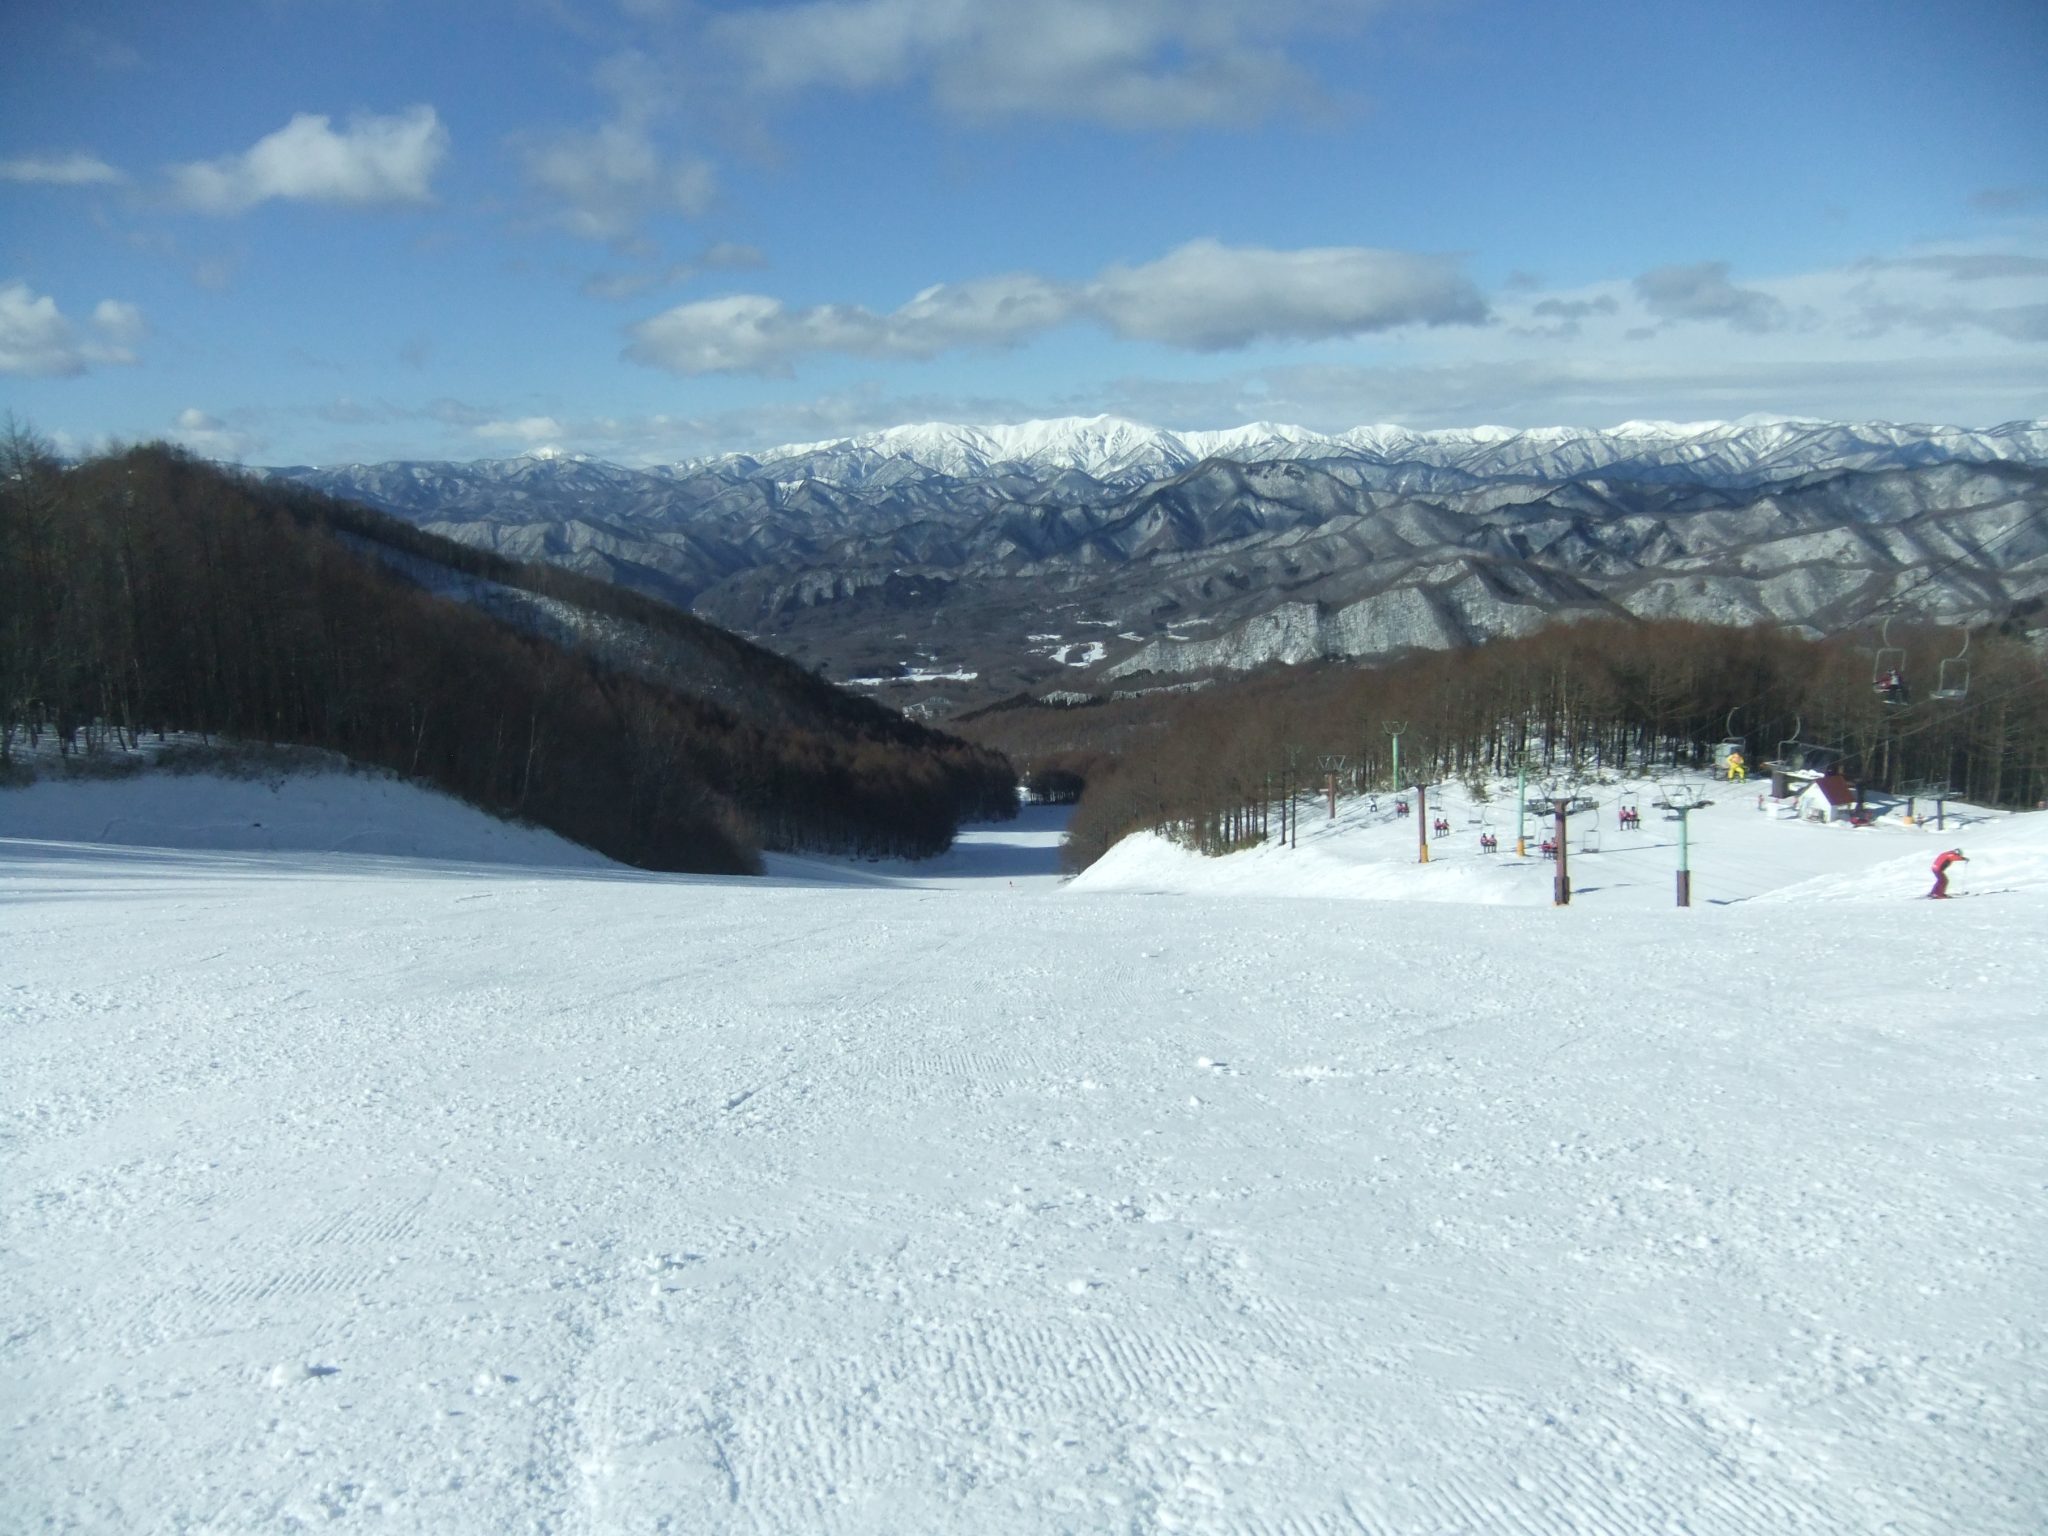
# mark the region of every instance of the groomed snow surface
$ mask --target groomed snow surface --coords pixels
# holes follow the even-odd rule
[[[1349,803],[1333,828],[1304,807],[1301,847],[1204,861],[1146,840],[1063,886],[1052,821],[978,831],[932,867],[777,860],[761,881],[644,876],[390,783],[332,776],[261,785],[155,778],[0,792],[0,1519],[6,1530],[1494,1533],[2038,1532],[2048,1521],[2044,1092],[2048,815],[1857,831],[1772,821],[1728,793],[1693,824],[1698,906],[1671,908],[1676,829],[1642,797],[1643,833],[1613,831],[1614,788],[1569,909],[1549,907],[1549,865],[1478,856],[1473,807],[1420,867],[1412,825]],[[1933,851],[1966,850],[1958,902],[1920,901]]]

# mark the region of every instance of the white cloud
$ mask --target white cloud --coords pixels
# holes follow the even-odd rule
[[[210,292],[224,292],[230,287],[241,258],[236,254],[213,254],[195,261],[191,274],[192,280],[197,287]]]
[[[1936,304],[1871,301],[1864,304],[1859,314],[1868,334],[1880,336],[1895,329],[1914,330],[1931,337],[1946,337],[1960,330],[1982,330],[2016,342],[2048,343],[2048,302],[2003,306],[1988,306],[1957,303]]]
[[[220,418],[195,407],[188,407],[177,416],[171,438],[200,456],[220,461],[241,462],[265,447],[263,439],[230,425]]]
[[[432,106],[418,105],[392,115],[354,117],[343,132],[334,132],[326,115],[303,113],[244,152],[215,160],[174,166],[170,172],[175,197],[185,206],[206,213],[233,214],[273,198],[358,206],[431,202],[431,178],[449,151],[449,136]]]
[[[1765,410],[1824,419],[1918,421],[1982,426],[2048,409],[2039,371],[2021,362],[1934,361],[1908,356],[1879,360],[1692,359],[1671,351],[1637,355],[1551,351],[1539,356],[1379,365],[1316,365],[1254,370],[1215,379],[1126,378],[1090,395],[1076,408],[1082,412],[1107,411],[1178,428],[1216,427],[1267,418],[1332,432],[1358,425],[1392,423],[1420,429],[1479,425],[1608,427],[1629,419],[1728,420]],[[2014,409],[2031,397],[2035,409]]]
[[[1204,352],[1237,348],[1262,340],[1317,340],[1382,331],[1410,324],[1474,324],[1487,319],[1485,299],[1449,258],[1358,248],[1276,251],[1197,240],[1139,268],[1112,267],[1090,283],[1064,284],[1025,272],[928,288],[886,315],[861,306],[825,305],[793,310],[769,296],[744,294],[681,305],[630,327],[629,359],[683,374],[721,372],[786,373],[797,358],[822,351],[874,357],[927,358],[959,347],[1012,345],[1076,319],[1092,320],[1119,336]]]
[[[1618,301],[1611,295],[1601,295],[1592,299],[1565,300],[1550,298],[1538,301],[1531,306],[1531,312],[1536,315],[1564,322],[1581,320],[1593,315],[1610,315],[1618,312]]]
[[[592,273],[579,286],[586,296],[615,301],[633,298],[654,289],[679,284],[711,271],[757,269],[767,265],[763,252],[753,246],[720,241],[706,247],[693,262],[676,262],[663,266],[634,270]]]
[[[120,346],[132,346],[144,338],[147,328],[140,309],[132,303],[109,299],[96,304],[93,314],[92,323],[110,343]]]
[[[472,435],[481,439],[500,441],[508,440],[530,445],[538,445],[557,442],[565,436],[561,423],[551,416],[531,416],[510,420],[492,420],[475,425],[470,430]]]
[[[864,92],[924,81],[941,109],[968,120],[1034,116],[1142,128],[1247,122],[1317,101],[1314,83],[1287,51],[1309,34],[1347,30],[1382,6],[1374,0],[1004,0],[813,0],[804,4],[724,14],[712,26],[712,37],[737,55],[750,84],[761,91],[794,92],[824,86]]]
[[[1544,347],[1377,363],[1326,362],[1245,368],[1204,377],[1129,376],[1045,392],[899,393],[877,378],[819,395],[776,394],[700,414],[516,418],[507,410],[440,399],[422,408],[337,402],[316,412],[321,420],[344,423],[436,422],[450,431],[411,442],[386,430],[333,445],[317,456],[331,461],[462,456],[482,425],[534,422],[534,431],[495,434],[510,452],[545,446],[630,464],[659,464],[704,455],[842,437],[917,421],[1005,422],[1105,412],[1174,429],[1211,429],[1270,419],[1332,432],[1386,421],[1419,428],[1477,425],[1604,427],[1633,418],[1726,419],[1762,411],[1845,420],[1931,421],[1983,425],[2023,416],[2048,416],[2048,386],[2036,360],[1916,357],[1793,360],[1722,357],[1702,362],[1674,336],[1657,345],[1591,349]],[[1506,337],[1507,328],[1428,333],[1438,345]],[[559,434],[539,433],[545,420],[559,425]]]
[[[629,246],[645,219],[662,213],[700,214],[713,202],[719,188],[714,166],[701,156],[667,153],[657,141],[656,127],[674,108],[674,90],[658,65],[642,52],[628,50],[608,56],[594,69],[594,83],[611,104],[610,119],[593,129],[527,134],[515,140],[528,182],[551,204],[550,220],[577,236]]]
[[[1978,282],[2012,278],[2048,278],[2048,257],[2003,250],[1968,250],[1963,251],[1933,252],[1895,258],[1872,258],[1857,264],[1857,269],[1876,272],[1906,270],[1935,273],[1955,281]]]
[[[128,73],[141,69],[146,62],[139,51],[126,41],[83,25],[73,24],[66,32],[64,41],[67,49],[96,68],[110,72]]]
[[[146,330],[140,309],[124,301],[104,300],[96,307],[91,324],[99,339],[84,338],[51,297],[34,293],[24,281],[16,280],[0,284],[0,374],[33,377],[64,377],[80,375],[96,364],[132,364],[137,360],[130,348]]]
[[[659,212],[702,213],[716,195],[717,178],[708,161],[690,157],[666,159],[653,143],[645,124],[615,121],[590,132],[563,133],[528,145],[524,156],[527,179],[556,203],[555,221],[575,235],[614,242],[629,237],[647,216]]]
[[[34,294],[25,283],[14,281],[0,286],[0,373],[27,376],[73,375],[84,371],[85,362],[77,347],[74,329],[50,297]]]
[[[712,243],[698,256],[698,263],[704,270],[743,270],[758,269],[767,266],[765,254],[756,246],[729,241]]]
[[[725,372],[787,373],[795,356],[818,350],[873,350],[846,344],[848,337],[839,333],[832,309],[790,312],[780,301],[764,295],[738,295],[683,304],[629,327],[628,359],[682,374]],[[884,321],[860,310],[862,333],[869,338],[881,332]]]
[[[686,263],[677,263],[661,269],[635,271],[594,273],[585,278],[579,287],[586,296],[615,301],[633,298],[652,289],[682,282],[696,275],[696,268]]]
[[[830,395],[794,400],[765,400],[704,415],[657,413],[649,415],[517,418],[473,404],[441,399],[425,407],[367,406],[343,399],[316,409],[320,420],[348,425],[405,421],[434,422],[459,430],[465,439],[495,441],[526,448],[544,447],[585,453],[627,464],[657,464],[741,448],[838,437],[919,420],[1015,421],[1050,412],[1040,404],[1002,396],[892,395],[871,384]],[[389,449],[366,443],[352,446],[349,457],[389,457]],[[445,444],[429,449],[422,445],[418,456],[449,451]]]
[[[1648,312],[1660,320],[1722,321],[1741,331],[1761,332],[1779,329],[1791,322],[1788,312],[1781,300],[1759,289],[1738,287],[1729,280],[1729,263],[1716,261],[1660,267],[1635,278],[1634,287]]]
[[[1133,268],[1112,268],[1090,287],[1088,308],[1119,335],[1204,351],[1236,349],[1260,340],[1316,340],[1381,331],[1405,325],[1478,324],[1488,319],[1487,303],[1451,258],[1364,248],[1330,248],[1289,251],[1226,247],[1212,240],[1196,240],[1155,261]]]
[[[2048,188],[2038,185],[2020,185],[1979,189],[1968,199],[1972,207],[1986,213],[2003,214],[2025,212],[2048,198]]]
[[[312,412],[319,420],[342,425],[359,425],[380,423],[395,419],[402,419],[402,415],[381,404],[367,404],[345,395],[312,408]]]
[[[959,346],[1007,346],[1063,323],[1085,305],[1081,292],[1026,272],[927,287],[887,318],[888,349],[923,357]]]
[[[1385,345],[1344,356],[1180,382],[1155,379],[1129,382],[1087,404],[1173,424],[1205,425],[1247,414],[1329,429],[1384,419],[1411,425],[1609,425],[1631,417],[1716,418],[1766,411],[1815,417],[1989,423],[2048,412],[2048,252],[2016,239],[1932,245],[1814,270],[1758,277],[1737,286],[1719,263],[1681,264],[1664,270],[1686,276],[1667,285],[1618,277],[1577,287],[1497,292],[1492,298],[1499,325],[1406,330]]]
[[[124,173],[94,155],[84,152],[69,152],[25,156],[0,161],[0,181],[61,186],[76,186],[118,184],[127,179]]]

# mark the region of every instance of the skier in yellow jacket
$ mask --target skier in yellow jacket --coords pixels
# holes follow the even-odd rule
[[[1742,754],[1738,751],[1730,753],[1726,761],[1726,775],[1729,783],[1746,781],[1746,765]]]

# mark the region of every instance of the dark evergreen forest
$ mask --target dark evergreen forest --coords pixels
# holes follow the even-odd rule
[[[1389,788],[1393,763],[1388,724],[1401,724],[1402,781],[1503,778],[1525,763],[1536,776],[1709,763],[1722,737],[1741,738],[1751,765],[1819,754],[1875,793],[1930,793],[1939,788],[1980,803],[2024,808],[2048,798],[2048,660],[2017,634],[1980,630],[1947,681],[1968,680],[1959,697],[1935,697],[1944,658],[1960,652],[1960,630],[1892,624],[1887,639],[1906,677],[1904,700],[1881,696],[1877,632],[1816,639],[1777,629],[1612,619],[1557,623],[1531,635],[1452,652],[1425,652],[1379,667],[1319,665],[1063,708],[1018,702],[955,723],[955,729],[1007,752],[1023,769],[1027,786],[1052,798],[1080,797],[1067,846],[1070,865],[1084,867],[1128,831],[1155,827],[1215,852],[1257,835],[1277,802],[1321,786],[1324,760],[1340,756],[1352,788]]]
[[[752,872],[762,847],[921,857],[944,850],[961,821],[1014,815],[1016,778],[1002,754],[923,727],[873,702],[843,693],[792,663],[664,604],[556,568],[520,564],[437,538],[387,516],[303,490],[232,474],[160,445],[64,465],[18,428],[0,446],[0,767],[20,733],[54,731],[68,745],[172,731],[322,748],[432,784],[496,813],[532,821],[630,864],[662,870]],[[501,607],[436,594],[423,569],[569,613],[584,640],[565,643],[561,627],[506,619]]]

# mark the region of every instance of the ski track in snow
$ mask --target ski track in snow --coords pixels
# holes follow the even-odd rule
[[[1969,906],[1755,903],[1691,912],[1079,893],[1004,863],[995,879],[826,884],[793,860],[754,883],[559,868],[444,866],[334,854],[215,857],[0,840],[0,1524],[19,1529],[860,1532],[1593,1533],[2037,1532],[2048,1519],[2045,1367],[2042,885]],[[2029,818],[1970,835],[1984,867],[2048,870],[2048,830]]]

